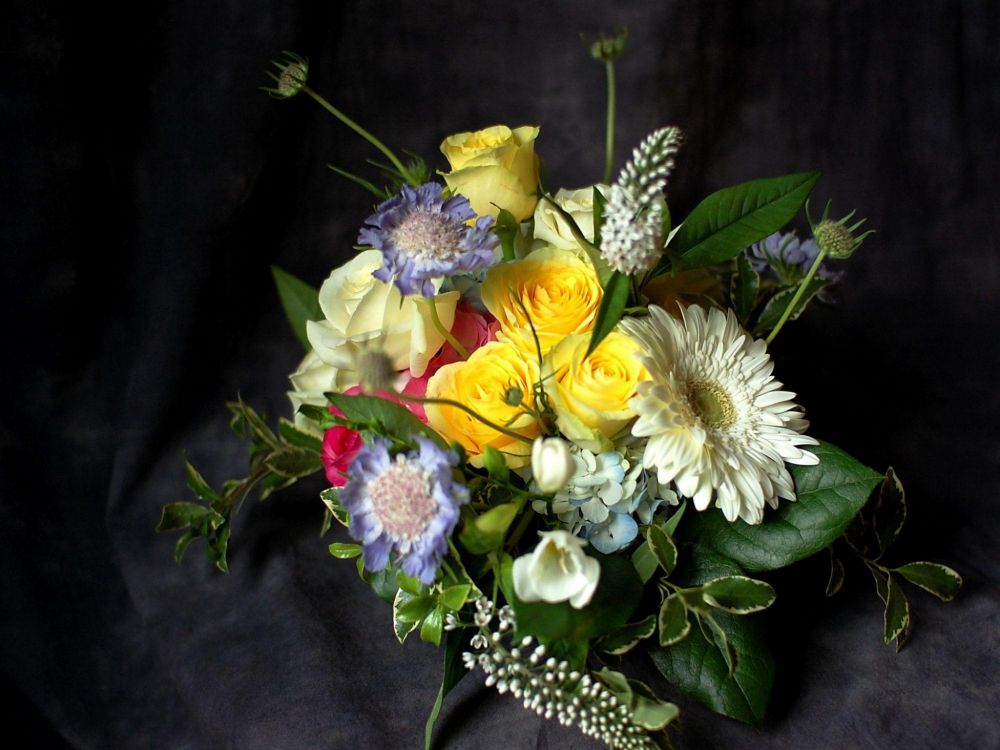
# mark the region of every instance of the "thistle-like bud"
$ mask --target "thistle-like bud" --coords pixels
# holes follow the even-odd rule
[[[399,374],[394,368],[391,360],[382,349],[371,348],[362,350],[355,355],[355,367],[362,391],[366,393],[378,393],[394,390]]]
[[[276,84],[272,87],[262,87],[262,89],[277,98],[288,98],[298,93],[306,83],[308,76],[308,60],[292,52],[284,51],[284,58],[271,62],[279,72],[266,71],[266,73]]]
[[[854,216],[854,210],[839,220],[833,220],[828,218],[830,202],[828,201],[819,224],[812,224],[813,236],[821,251],[836,259],[845,259],[850,257],[870,234],[875,230],[869,230],[856,237],[852,234],[867,220],[863,219],[848,227],[847,222]]]
[[[628,33],[625,28],[614,31],[612,34],[603,34],[595,41],[590,45],[590,54],[596,61],[603,62],[612,62],[623,53]]]

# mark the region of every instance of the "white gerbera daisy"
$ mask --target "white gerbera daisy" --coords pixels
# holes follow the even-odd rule
[[[683,320],[676,320],[659,307],[651,306],[649,318],[622,320],[622,328],[642,344],[645,352],[638,356],[650,374],[650,379],[639,384],[629,406],[639,415],[632,429],[633,436],[648,438],[643,455],[644,466],[655,469],[660,484],[674,482],[681,495],[692,498],[698,511],[706,509],[714,499],[729,521],[741,518],[752,525],[762,522],[765,503],[777,508],[779,498],[796,500],[793,481],[784,464],[818,464],[818,457],[799,446],[818,444],[813,438],[801,434],[809,427],[801,408],[792,401],[795,394],[781,390],[782,384],[771,376],[773,368],[764,341],[754,339],[742,329],[732,311],[708,310],[692,304],[683,311]]]

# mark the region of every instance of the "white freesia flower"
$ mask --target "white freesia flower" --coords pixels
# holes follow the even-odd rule
[[[444,338],[432,322],[428,304],[412,296],[403,297],[395,285],[377,280],[371,274],[383,265],[381,251],[367,250],[360,253],[347,263],[335,269],[322,285],[319,294],[319,301],[325,320],[307,322],[307,336],[319,359],[337,370],[337,386],[340,390],[358,383],[354,367],[358,355],[363,349],[380,348],[389,358],[397,371],[408,370],[413,377],[423,376],[429,361],[442,346]],[[450,331],[460,293],[451,290],[433,298],[440,321]]]
[[[513,563],[513,581],[515,593],[522,602],[543,601],[549,603],[568,601],[573,608],[581,609],[589,603],[597,587],[600,575],[600,565],[595,558],[587,556],[583,551],[586,541],[561,530],[540,532],[542,540],[532,553],[517,558]]]
[[[569,444],[563,439],[556,437],[544,438],[540,437],[535,439],[532,449],[531,466],[534,479],[540,491],[549,494],[562,489],[573,476],[576,470],[576,465]]]

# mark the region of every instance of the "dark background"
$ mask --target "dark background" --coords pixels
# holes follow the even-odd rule
[[[619,64],[619,165],[642,136],[657,126],[676,123],[689,134],[669,191],[676,216],[709,192],[737,181],[813,168],[824,171],[814,199],[833,199],[837,215],[856,206],[878,232],[850,262],[839,308],[816,311],[784,331],[774,347],[778,375],[805,404],[816,435],[840,444],[873,467],[895,466],[909,489],[910,518],[896,560],[934,559],[959,568],[967,583],[958,600],[946,605],[911,587],[915,636],[899,656],[881,643],[881,611],[867,572],[851,567],[845,593],[826,601],[824,564],[807,562],[778,577],[780,619],[772,631],[779,669],[770,720],[760,731],[717,716],[685,699],[676,740],[684,748],[998,748],[997,502],[1000,473],[997,320],[1000,304],[997,204],[1000,15],[994,2],[515,2],[140,2],[113,12],[90,3],[8,2],[0,32],[0,222],[3,341],[0,502],[0,695],[30,747],[129,748],[416,748],[438,685],[439,654],[424,643],[395,644],[387,609],[319,537],[318,480],[243,511],[237,520],[228,577],[212,570],[197,542],[180,568],[170,560],[173,540],[153,534],[161,504],[186,497],[181,471],[184,452],[214,483],[241,473],[245,448],[227,431],[224,401],[237,393],[272,415],[287,414],[286,377],[302,354],[286,327],[268,270],[274,262],[317,284],[348,254],[371,197],[326,170],[327,161],[356,172],[373,152],[305,97],[279,103],[258,92],[267,60],[290,48],[312,59],[311,84],[397,149],[409,148],[444,166],[436,146],[449,133],[495,124],[537,124],[550,184],[573,187],[597,180],[603,163],[604,76],[578,38],[619,24],[630,27],[629,50]],[[468,677],[445,704],[438,748],[590,748],[577,732],[546,723]]]

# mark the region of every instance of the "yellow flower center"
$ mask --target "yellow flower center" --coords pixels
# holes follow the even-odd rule
[[[706,426],[717,429],[726,429],[735,424],[737,417],[737,411],[729,394],[716,382],[704,380],[696,380],[688,383],[688,403],[693,411]]]

